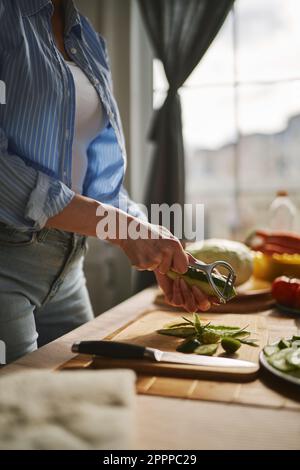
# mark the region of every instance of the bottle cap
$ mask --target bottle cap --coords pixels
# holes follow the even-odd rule
[[[277,192],[277,197],[286,197],[288,196],[288,192],[285,190],[280,190],[278,191]]]

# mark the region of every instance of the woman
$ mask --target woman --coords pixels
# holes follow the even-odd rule
[[[165,274],[171,268],[180,273],[187,271],[188,257],[177,239],[168,231],[149,224],[128,196],[122,185],[125,163],[125,148],[119,114],[112,94],[110,73],[105,42],[94,30],[86,18],[79,14],[71,0],[0,0],[0,79],[6,83],[6,104],[0,106],[0,339],[6,343],[8,362],[14,360],[91,319],[92,313],[82,268],[87,236],[108,237],[96,224],[108,216],[116,216],[117,224],[129,231],[130,224],[135,223],[141,231],[149,235],[147,239],[116,239],[108,236],[109,241],[122,248],[135,267],[140,270],[153,270],[169,302],[192,311],[209,309],[210,302],[196,287],[191,291],[183,281],[170,281]],[[164,235],[158,239],[150,238],[158,231]]]

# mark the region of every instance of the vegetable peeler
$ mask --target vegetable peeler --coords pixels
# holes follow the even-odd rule
[[[195,271],[199,271],[204,272],[207,278],[210,285],[221,303],[226,303],[231,298],[230,293],[234,285],[236,278],[235,272],[230,264],[224,261],[216,261],[210,264],[207,264],[195,259],[191,259],[189,263],[189,268]],[[224,280],[224,287],[218,287],[214,281],[214,275]],[[224,268],[226,271],[226,275],[220,274],[219,269]]]

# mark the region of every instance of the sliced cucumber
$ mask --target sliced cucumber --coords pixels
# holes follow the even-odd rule
[[[300,336],[299,335],[295,335],[293,336],[291,341],[295,341],[300,340]]]
[[[281,351],[283,349],[290,348],[291,344],[290,341],[287,340],[283,338],[279,341],[278,346],[278,347]]]
[[[195,354],[211,356],[216,353],[218,346],[218,344],[208,344],[206,345],[202,345],[196,348],[194,351]]]
[[[220,335],[219,335],[213,331],[204,331],[200,336],[201,343],[206,344],[211,344],[216,343],[220,341]]]
[[[286,360],[288,364],[297,368],[300,368],[300,349],[297,349],[287,354],[286,359]]]
[[[295,366],[292,365],[287,362],[287,357],[291,352],[295,352],[293,348],[285,348],[274,354],[273,354],[269,357],[268,358],[268,362],[274,367],[279,370],[283,372],[290,372],[294,370]]]
[[[195,349],[201,345],[201,343],[195,338],[191,339],[188,339],[186,340],[176,348],[178,352],[187,353],[193,353]]]
[[[278,352],[279,352],[279,349],[277,345],[267,345],[269,346],[265,346],[263,350],[265,355],[268,357],[269,357]]]

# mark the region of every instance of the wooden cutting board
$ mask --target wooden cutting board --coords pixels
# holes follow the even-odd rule
[[[277,409],[300,409],[299,389],[295,390],[292,385],[278,380],[263,370],[259,371],[258,378],[246,377],[229,374],[224,377],[214,373],[203,374],[200,378],[196,378],[194,373],[188,378],[158,375],[159,371],[157,367],[153,373],[143,373],[138,371],[136,385],[137,393],[146,395],[172,397],[185,399],[215,401],[225,403],[233,403],[241,405],[252,405]],[[236,314],[206,314],[201,317],[219,324],[244,325],[251,321],[251,330],[256,327],[261,343],[261,347],[282,337],[289,337],[299,332],[300,325],[297,318],[283,316],[274,309],[260,314],[240,315],[239,321]],[[105,338],[120,340],[126,336],[139,344],[144,344],[144,340],[151,338],[152,344],[156,344],[154,337],[155,328],[151,321],[157,322],[160,326],[169,321],[178,321],[185,312],[166,311],[156,310],[146,311],[133,322]],[[77,355],[69,361],[60,366],[59,370],[78,370],[94,368],[101,369],[118,367],[119,368],[130,367],[129,362],[116,362],[98,359],[94,362],[92,357],[87,355]],[[240,349],[239,357],[248,358],[254,353],[257,361],[258,348],[250,348],[246,346]],[[169,349],[173,350],[175,346],[171,338],[165,337],[169,342]],[[142,333],[142,337],[136,337],[136,328]],[[99,331],[99,339],[103,337]],[[150,331],[148,324],[151,319]],[[143,332],[147,324],[147,331]]]
[[[259,369],[259,362],[258,358],[260,349],[267,343],[268,336],[265,318],[258,315],[235,315],[214,314],[210,313],[201,316],[202,322],[232,326],[244,327],[248,325],[248,329],[253,333],[258,340],[259,347],[251,347],[244,344],[237,353],[231,357],[247,360],[255,363],[255,367],[247,369],[207,367],[181,364],[159,363],[148,360],[138,360],[95,358],[91,367],[98,368],[129,368],[135,370],[138,374],[165,376],[178,378],[209,379],[222,379],[232,381],[249,381],[255,378]],[[135,321],[131,323],[124,328],[110,336],[109,339],[116,341],[126,342],[160,349],[164,351],[176,351],[176,347],[183,341],[182,339],[158,334],[156,330],[161,329],[166,324],[181,319],[181,315],[174,316],[174,313],[169,312],[162,310],[157,310],[145,313]],[[220,345],[216,355],[219,356],[225,355],[223,350]]]

